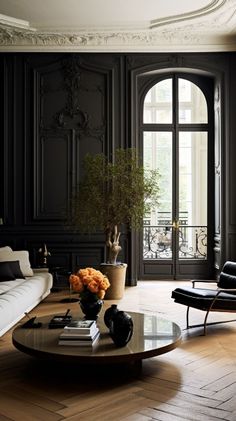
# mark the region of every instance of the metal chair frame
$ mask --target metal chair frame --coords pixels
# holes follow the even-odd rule
[[[236,319],[223,321],[219,321],[210,323],[206,323],[210,312],[224,312],[235,313],[236,311],[236,310],[218,309],[214,309],[213,307],[222,292],[228,293],[232,292],[232,293],[236,294],[236,289],[229,289],[217,288],[217,293],[215,297],[213,298],[211,303],[206,313],[203,324],[204,330],[204,335],[206,335],[207,331],[207,326],[212,325],[223,323],[227,323],[231,322],[236,321]],[[190,325],[189,322],[189,311],[192,306],[188,306],[187,308],[186,317],[186,329],[194,328],[202,326],[202,324],[194,325]],[[195,288],[195,283],[197,282],[208,283],[212,282],[216,283],[216,281],[199,281],[195,280],[193,281],[192,282],[193,288]],[[201,310],[204,311],[206,310]]]

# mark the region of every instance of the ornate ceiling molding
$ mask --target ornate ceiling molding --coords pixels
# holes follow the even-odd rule
[[[208,6],[190,14],[185,14],[160,20],[161,21],[152,21],[155,28],[147,30],[113,31],[101,31],[55,32],[40,31],[33,28],[29,28],[11,24],[5,24],[0,20],[0,51],[96,51],[100,52],[133,51],[144,52],[149,51],[153,52],[180,51],[236,51],[236,34],[235,30],[236,24],[235,0],[212,0]]]
[[[0,24],[16,28],[20,28],[28,30],[36,30],[33,28],[31,28],[29,22],[21,19],[18,19],[4,15],[0,14]]]
[[[152,20],[150,26],[150,28],[157,28],[161,26],[166,25],[173,23],[181,22],[198,18],[203,16],[205,17],[214,12],[218,10],[224,6],[226,2],[226,0],[211,0],[209,4],[202,8],[198,9],[195,10],[191,12],[173,16],[169,16],[161,19]]]
[[[236,44],[232,38],[225,40],[223,36],[203,35],[196,33],[184,33],[178,30],[166,31],[163,33],[145,32],[93,33],[65,34],[52,34],[25,32],[17,30],[7,30],[0,27],[0,51],[36,51],[40,50],[55,51],[59,50],[64,51],[128,51],[132,50],[137,51],[174,51],[178,48],[185,51],[209,51],[230,50],[236,50]]]

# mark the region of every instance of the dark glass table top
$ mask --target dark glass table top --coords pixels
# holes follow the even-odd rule
[[[133,335],[129,343],[125,346],[120,348],[116,347],[109,335],[109,331],[103,320],[104,312],[101,312],[98,318],[97,323],[100,330],[100,337],[93,347],[58,345],[59,336],[63,329],[48,329],[48,323],[55,314],[37,318],[35,322],[41,322],[42,326],[37,329],[17,327],[13,332],[12,339],[14,346],[21,351],[33,356],[43,358],[52,358],[57,360],[72,361],[82,363],[106,363],[133,362],[152,357],[157,356],[170,351],[177,347],[181,341],[181,331],[178,325],[170,321],[155,315],[131,312],[126,312],[132,317],[134,326]],[[73,319],[82,319],[83,315],[78,312],[78,314],[73,313]]]

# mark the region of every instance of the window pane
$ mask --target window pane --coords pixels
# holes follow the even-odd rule
[[[207,240],[207,132],[180,132],[179,137],[179,221],[180,225],[179,234],[179,258],[206,258]]]
[[[165,79],[152,87],[147,93],[144,102],[143,122],[146,123],[155,123],[153,124],[160,123],[158,124],[172,123],[172,79]]]
[[[203,93],[198,86],[189,81],[185,79],[179,79],[179,91],[178,89],[179,97],[179,124],[194,123],[208,123],[207,109],[207,105],[205,97]]]
[[[172,132],[144,132],[144,166],[146,170],[151,169],[158,169],[160,175],[159,186],[159,202],[158,209],[153,209],[144,219],[144,246],[143,253],[144,259],[168,259],[172,258]]]

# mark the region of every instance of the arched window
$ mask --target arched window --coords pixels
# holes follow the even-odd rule
[[[144,219],[143,246],[142,254],[145,267],[153,267],[162,265],[166,268],[170,264],[169,271],[175,276],[178,272],[179,265],[185,266],[193,263],[206,262],[209,257],[209,198],[211,194],[209,190],[209,148],[210,130],[209,119],[210,111],[204,89],[187,76],[175,74],[161,78],[144,92],[140,118],[141,122],[140,127],[142,135],[143,160],[145,169],[158,169],[160,176],[160,195],[158,207],[150,212]]]

